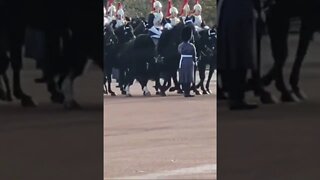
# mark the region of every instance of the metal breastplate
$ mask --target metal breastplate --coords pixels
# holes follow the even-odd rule
[[[173,26],[177,25],[180,21],[180,19],[176,17],[172,18],[170,18],[171,24]]]
[[[153,22],[154,26],[158,28],[162,26],[161,22],[162,24],[163,14],[162,12],[158,13],[155,12],[154,14],[153,12],[154,18]]]
[[[117,18],[115,28],[117,28],[122,26],[126,23],[123,22],[125,21],[121,19],[122,20],[118,20]]]
[[[202,23],[202,19],[201,15],[197,15],[199,16],[193,16],[195,17],[194,24],[196,26],[202,27],[201,26]]]

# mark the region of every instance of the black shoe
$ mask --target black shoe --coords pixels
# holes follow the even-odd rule
[[[252,110],[258,108],[258,105],[254,104],[249,104],[245,102],[232,102],[231,104],[230,102],[230,106],[229,109],[232,110]]]
[[[46,82],[46,78],[44,77],[40,77],[42,78],[36,78],[34,81],[37,83],[45,83]]]
[[[194,97],[194,95],[186,94],[185,93],[184,97]]]

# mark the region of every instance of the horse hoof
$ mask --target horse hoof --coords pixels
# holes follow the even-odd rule
[[[226,95],[222,92],[221,93],[217,93],[217,99],[220,100],[224,100],[228,99]]]
[[[169,87],[169,92],[172,92],[176,90],[176,88],[175,87],[171,87],[170,89]]]
[[[156,95],[160,95],[160,91],[159,93],[157,90]]]
[[[209,94],[205,89],[204,91],[203,89],[202,94],[205,95]]]
[[[64,107],[66,110],[70,110],[81,109],[81,106],[78,104],[80,103],[78,103],[74,100],[67,102],[64,103]]]
[[[13,100],[11,94],[7,94],[5,98],[5,101],[11,102]]]
[[[116,93],[114,92],[110,92],[111,97],[112,96],[116,96]]]
[[[211,90],[207,88],[206,91],[209,93],[207,94],[212,94],[212,91]]]
[[[196,95],[202,95],[199,91],[195,90],[197,91],[194,91]]]
[[[126,92],[125,91],[121,91],[121,93],[122,95],[126,95]]]
[[[5,100],[6,98],[5,92],[1,89],[0,90],[0,100]]]
[[[64,95],[60,93],[56,94],[51,96],[51,101],[54,103],[62,104],[64,101]]]
[[[161,97],[162,96],[166,96],[166,93],[164,92],[160,92]]]
[[[308,99],[307,95],[302,91],[298,88],[294,88],[296,89],[293,89],[293,93],[301,100],[303,100],[303,101]]]
[[[261,78],[262,84],[264,86],[268,86],[272,83],[273,79],[272,76],[268,75],[265,76]]]
[[[281,97],[281,101],[284,102],[299,102],[300,100],[292,93],[288,93],[290,92],[286,93],[282,93]]]
[[[47,80],[43,77],[39,78],[34,79],[35,83],[45,83],[46,81]]]
[[[177,90],[178,95],[179,94],[183,94],[183,92],[180,88],[179,90]]]
[[[264,104],[276,104],[277,102],[276,98],[269,93],[265,92],[267,93],[263,93],[260,97],[261,102]]]
[[[21,105],[24,107],[36,107],[37,106],[36,103],[29,97],[25,97],[27,98],[22,98],[21,101]]]
[[[145,96],[149,96],[147,97],[151,96],[151,93],[149,92],[144,92],[143,95]]]

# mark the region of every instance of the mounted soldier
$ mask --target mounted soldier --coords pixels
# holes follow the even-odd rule
[[[104,25],[109,24],[114,20],[115,20],[116,7],[113,5],[113,1],[115,0],[111,0],[107,2],[107,7],[103,9],[106,9],[106,13],[104,17]]]
[[[127,22],[125,16],[125,15],[122,4],[119,1],[118,6],[118,7],[116,11],[116,19],[111,22],[111,25],[113,29],[116,29],[127,24]]]
[[[190,7],[188,3],[188,0],[184,0],[183,6],[182,6],[180,14],[180,18],[184,24],[187,24],[192,23],[192,20],[190,16]]]
[[[201,14],[202,10],[202,6],[200,5],[199,0],[196,0],[196,3],[193,8],[194,13],[191,17],[192,21],[195,26],[196,31],[199,31],[203,29],[211,29],[207,26],[206,26],[202,18]]]
[[[173,27],[179,23],[182,21],[178,18],[178,13],[179,13],[177,8],[173,6],[172,5],[172,1],[170,0],[168,0],[167,18],[167,22],[170,23],[172,27]]]
[[[153,11],[149,14],[148,21],[147,30],[148,28],[149,35],[152,39],[156,46],[157,46],[159,40],[162,33],[163,27],[167,29],[171,29],[173,27],[168,23],[166,22],[165,18],[163,18],[162,8],[162,4],[158,1],[154,1],[152,5],[153,5]]]

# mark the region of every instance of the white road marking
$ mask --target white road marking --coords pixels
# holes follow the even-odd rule
[[[110,179],[123,179],[121,180],[128,179],[140,179],[138,180],[146,179],[150,180],[151,179],[155,179],[164,178],[170,176],[186,175],[199,174],[208,174],[213,173],[211,174],[216,174],[216,170],[217,168],[216,164],[206,164],[208,165],[204,165],[188,168],[184,168],[175,170],[165,171],[157,173],[147,174],[139,176],[118,177],[116,178],[105,178],[105,180]]]

